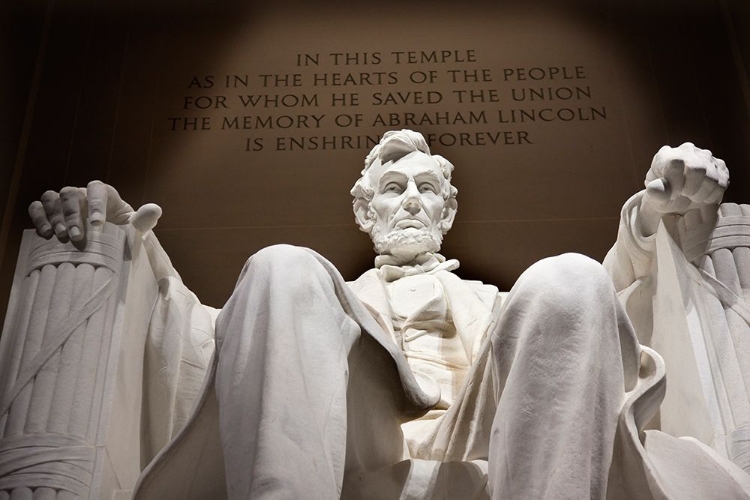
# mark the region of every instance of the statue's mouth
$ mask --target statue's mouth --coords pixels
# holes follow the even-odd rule
[[[425,228],[427,226],[421,220],[414,218],[406,218],[408,219],[403,219],[397,222],[393,227],[400,229],[412,228],[419,229]]]

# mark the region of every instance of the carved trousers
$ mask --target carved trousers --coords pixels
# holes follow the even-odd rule
[[[331,264],[310,250],[284,246],[266,248],[249,259],[233,294],[216,322],[219,357],[216,384],[229,499],[333,499],[348,495],[357,498],[393,498],[393,480],[379,492],[377,482],[357,492],[357,473],[390,467],[406,458],[400,425],[428,406],[434,397],[421,391],[396,345],[388,346],[389,336],[372,321]],[[526,271],[509,294],[487,346],[491,383],[467,380],[483,396],[471,399],[490,406],[491,425],[476,425],[464,419],[446,419],[444,432],[450,437],[471,434],[474,441],[488,443],[489,483],[478,494],[498,499],[605,498],[618,416],[629,384],[633,384],[638,372],[638,343],[602,266],[587,258],[570,254],[541,261]],[[446,495],[427,479],[422,489],[443,499]],[[396,487],[396,498],[410,497]],[[470,498],[467,491],[455,498]]]

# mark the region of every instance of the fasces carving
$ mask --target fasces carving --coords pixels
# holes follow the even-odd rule
[[[268,498],[609,498],[750,498],[750,477],[737,465],[746,466],[747,392],[741,382],[746,373],[741,346],[747,320],[741,300],[745,257],[739,207],[726,207],[718,223],[711,221],[729,179],[724,163],[690,144],[661,150],[655,157],[645,190],[626,203],[618,240],[603,266],[575,253],[546,259],[528,268],[508,294],[480,282],[463,281],[454,272],[459,262],[439,255],[442,238],[451,228],[457,209],[451,162],[431,154],[424,138],[414,131],[388,132],[370,153],[353,191],[356,222],[372,237],[377,254],[374,268],[347,284],[331,263],[311,250],[285,245],[268,247],[249,258],[233,294],[220,313],[203,306],[182,284],[151,230],[160,212],[154,205],[133,211],[111,187],[98,183],[47,194],[29,210],[41,236],[73,239],[78,247],[95,249],[98,233],[84,222],[126,224],[105,229],[127,235],[128,291],[119,290],[127,305],[129,353],[107,363],[120,375],[110,393],[115,408],[127,408],[137,416],[138,426],[93,408],[88,418],[109,424],[108,452],[118,484],[95,472],[80,491],[32,480],[0,488],[59,489],[84,497],[92,490],[141,499]],[[0,394],[5,428],[41,430],[42,422],[22,423],[13,409],[51,377],[15,375],[37,370],[18,349],[26,330],[12,326],[29,318],[39,287],[20,284],[10,334],[7,325],[0,350],[4,369],[13,375]],[[81,299],[65,277],[65,297],[45,308],[60,312],[62,325],[77,321],[69,303]],[[51,369],[70,365],[71,348],[48,344],[44,334],[35,351],[51,351]],[[51,408],[75,387],[69,374],[56,379]],[[56,272],[66,276],[82,256],[69,250]],[[738,279],[728,281],[723,263],[725,250],[731,252]],[[27,235],[52,248],[70,245]],[[14,439],[0,441],[0,468],[4,451]],[[84,384],[99,383],[95,372],[85,380]],[[678,439],[667,433],[692,435],[692,440]],[[665,372],[674,390],[665,388]],[[668,325],[688,325],[686,332]]]
[[[91,233],[87,252],[80,252],[71,245],[62,245],[56,240],[26,239],[24,260],[20,260],[14,296],[19,305],[8,317],[2,348],[2,391],[0,395],[0,490],[5,490],[14,498],[84,498],[89,496],[92,477],[105,459],[101,445],[103,423],[99,419],[108,403],[105,396],[114,381],[114,374],[108,369],[109,359],[118,350],[119,339],[112,335],[118,306],[116,295],[123,266],[124,234],[113,225],[101,232]],[[34,492],[23,496],[27,487],[35,487]]]

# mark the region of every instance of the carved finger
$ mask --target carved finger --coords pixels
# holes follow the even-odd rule
[[[73,187],[65,187],[60,192],[60,203],[62,212],[69,236],[74,241],[80,241],[83,237],[83,231],[84,227],[83,220],[81,216],[81,208],[85,195],[81,189]]]
[[[55,233],[58,238],[64,238],[67,236],[67,232],[63,217],[58,193],[50,190],[44,193],[41,198],[41,202],[45,211],[47,218],[51,225]]]
[[[730,177],[728,168],[723,160],[716,158],[714,160],[714,164],[716,167],[719,180],[719,185],[726,189],[729,184]]]
[[[700,189],[707,174],[707,169],[706,165],[701,165],[699,166],[688,166],[685,172],[685,183],[683,189],[683,194],[692,197]]]
[[[722,184],[717,184],[715,188],[711,193],[706,196],[705,200],[705,204],[710,205],[720,205],[721,201],[726,190],[726,187],[721,185]]]
[[[670,201],[671,188],[665,179],[661,178],[654,179],[646,185],[646,191],[650,199],[660,208],[665,206]]]
[[[117,224],[127,224],[133,211],[131,206],[123,201],[117,191],[112,187],[100,181],[93,181],[88,184],[87,189],[89,219],[93,225],[98,225],[108,221]]]
[[[654,156],[649,170],[646,175],[645,184],[648,184],[659,178],[663,178],[663,173],[666,163],[665,159],[669,154],[672,148],[668,146],[662,146],[658,152]]]
[[[39,235],[45,238],[49,238],[53,235],[53,230],[50,224],[41,201],[35,201],[30,204],[28,211],[34,225]]]
[[[162,214],[162,209],[157,204],[149,203],[140,207],[136,212],[132,214],[130,221],[136,229],[142,233],[144,233],[152,229],[157,223]]]
[[[681,158],[672,158],[665,167],[663,173],[663,177],[670,188],[670,199],[673,200],[682,195],[685,183],[685,161]]]
[[[97,226],[103,224],[107,218],[108,189],[106,185],[100,181],[91,181],[87,186],[86,191],[88,206],[88,213],[89,221],[92,225]]]
[[[719,186],[718,181],[719,180],[706,176],[703,181],[696,193],[690,196],[693,201],[700,204],[709,203],[708,198]]]
[[[106,185],[108,193],[107,216],[107,220],[116,224],[125,224],[129,222],[134,211],[131,205],[123,201],[118,192],[115,188],[109,185]]]

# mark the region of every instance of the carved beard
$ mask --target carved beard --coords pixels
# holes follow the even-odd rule
[[[426,252],[435,253],[440,250],[443,235],[437,227],[424,228],[420,229],[415,228],[395,229],[384,235],[380,231],[379,225],[376,223],[371,232],[371,236],[377,253],[409,258]]]

